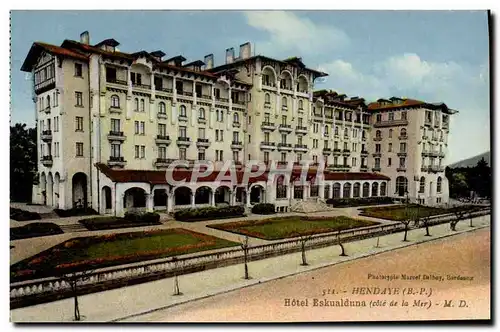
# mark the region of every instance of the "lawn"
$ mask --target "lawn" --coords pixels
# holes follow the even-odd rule
[[[75,271],[93,269],[142,261],[214,249],[239,245],[237,243],[183,229],[177,228],[176,229],[123,233],[89,237],[76,238],[69,240],[27,259],[19,262],[11,266],[11,282],[50,276],[55,276]]]
[[[316,217],[293,216],[289,217],[280,217],[261,220],[234,222],[212,225],[208,227],[267,240],[273,240],[296,237],[302,235],[307,235],[323,233],[356,228],[376,225],[380,223],[371,221],[351,218],[343,216],[327,217]]]
[[[451,210],[443,208],[439,208],[424,206],[420,206],[412,204],[407,207],[406,205],[399,205],[383,207],[374,207],[364,208],[360,209],[360,215],[365,216],[382,219],[393,220],[398,221],[405,220],[409,214],[411,216],[417,213],[420,218],[430,216],[443,214],[450,213]]]

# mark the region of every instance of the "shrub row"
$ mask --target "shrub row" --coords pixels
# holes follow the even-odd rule
[[[101,230],[122,228],[135,227],[155,225],[159,225],[160,216],[158,213],[150,212],[143,213],[131,212],[127,212],[124,218],[112,216],[107,216],[91,218],[79,220],[79,222],[83,225],[89,230]]]
[[[41,219],[41,217],[39,213],[26,211],[21,209],[15,208],[10,208],[10,219],[12,219],[18,221],[22,221],[37,220]]]
[[[346,198],[330,199],[326,200],[326,203],[335,207],[352,207],[368,205],[390,204],[395,203],[391,197],[365,197],[363,198]]]
[[[15,240],[43,236],[62,234],[63,232],[59,226],[55,224],[51,223],[33,223],[20,227],[10,228],[10,240]]]
[[[98,212],[91,208],[74,208],[70,209],[66,209],[68,210],[60,209],[54,209],[53,211],[60,217],[84,216],[89,215],[98,215]]]
[[[251,211],[255,214],[261,214],[263,215],[274,214],[276,213],[276,209],[274,204],[270,203],[258,203],[253,206]]]
[[[193,208],[183,209],[175,212],[173,217],[177,220],[182,221],[197,221],[215,219],[244,216],[245,211],[243,206],[226,206],[224,207],[215,207]]]

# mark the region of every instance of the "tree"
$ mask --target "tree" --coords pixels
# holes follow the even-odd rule
[[[177,296],[180,295],[184,294],[180,292],[178,278],[178,267],[179,261],[175,256],[172,259],[173,264],[174,262],[174,291],[173,295]]]
[[[312,235],[307,235],[297,234],[299,237],[299,239],[301,247],[301,253],[302,261],[301,265],[303,266],[307,266],[308,264],[306,258],[306,244],[312,237]]]
[[[92,271],[81,271],[79,272],[75,272],[69,273],[62,275],[61,279],[69,283],[74,299],[74,321],[80,321],[81,319],[79,304],[78,299],[78,283],[88,280]]]
[[[347,256],[347,254],[345,252],[345,248],[342,242],[341,243],[340,234],[340,229],[337,233],[337,242],[341,249],[341,253],[340,256]],[[377,248],[378,246],[378,240],[377,242]]]
[[[426,230],[426,232],[425,236],[431,236],[429,230],[430,216],[426,215],[428,216],[423,216],[421,220],[423,223]]]
[[[10,127],[10,199],[16,201],[31,202],[32,186],[36,179],[37,169],[37,128],[26,128],[26,124],[17,123]]]
[[[249,244],[249,240],[248,236],[245,236],[245,237],[241,244],[241,247],[243,251],[244,255],[244,279],[250,279],[247,262],[248,262],[248,258]]]
[[[460,220],[464,220],[467,213],[466,209],[465,209],[461,207],[455,207],[456,208],[453,208],[454,217],[456,218],[450,220],[450,227],[451,231],[456,231],[456,226]]]
[[[419,211],[416,209],[411,207],[409,203],[409,199],[407,199],[406,208],[403,219],[399,221],[404,225],[404,237],[403,242],[408,242],[407,236],[410,224],[412,221],[416,224],[418,223],[419,217]]]

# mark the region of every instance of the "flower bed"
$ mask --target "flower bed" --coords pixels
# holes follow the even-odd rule
[[[359,219],[355,219],[343,216],[329,217],[316,217],[294,216],[288,217],[280,217],[261,220],[233,222],[207,226],[209,227],[234,233],[246,235],[267,240],[272,240],[296,237],[303,235],[308,235],[324,233],[356,228],[370,226],[380,224],[377,222]]]
[[[53,211],[60,217],[84,216],[89,215],[98,215],[98,212],[91,208],[74,208],[70,209],[66,209],[68,210],[60,209],[54,209]]]
[[[363,198],[346,198],[330,199],[326,200],[326,204],[332,205],[332,207],[354,207],[368,205],[394,204],[394,200],[390,197],[367,197]]]
[[[36,237],[52,235],[62,234],[63,232],[59,226],[55,224],[51,223],[33,223],[20,227],[10,228],[10,240],[15,240]]]
[[[260,204],[255,204],[252,208],[252,213],[257,214],[263,214],[267,215],[270,214],[274,214],[276,213],[276,209],[274,204],[268,203],[258,203]]]
[[[182,221],[198,221],[216,219],[236,217],[240,217],[244,216],[245,211],[243,206],[226,206],[224,207],[215,207],[193,208],[183,209],[175,212],[173,217],[177,220]]]
[[[135,262],[185,254],[195,252],[234,246],[239,244],[208,235],[177,228],[174,229],[111,234],[97,236],[76,238],[69,240],[11,266],[11,282],[43,277],[58,276],[67,273],[84,270],[91,270],[104,267],[131,263]]]
[[[418,213],[419,218],[431,216],[438,215],[453,213],[456,209],[463,210],[468,210],[472,208],[469,206],[463,206],[451,208],[441,208],[418,205],[419,204],[411,204],[407,205],[399,205],[384,207],[372,207],[360,209],[360,215],[365,216],[382,219],[392,220],[399,221],[407,219],[409,215],[415,215]]]
[[[18,221],[24,221],[37,220],[41,219],[41,215],[38,213],[10,207],[10,219],[12,219]]]
[[[98,217],[79,220],[79,222],[87,228],[87,229],[92,231],[97,230],[102,230],[122,228],[135,227],[158,225],[161,225],[160,221],[160,215],[152,212],[142,214],[132,213],[126,213],[125,218],[110,216]]]

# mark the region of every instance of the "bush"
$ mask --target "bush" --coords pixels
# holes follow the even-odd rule
[[[223,207],[215,207],[193,208],[183,209],[175,212],[173,217],[177,220],[182,221],[195,221],[226,218],[244,216],[244,211],[245,211],[243,206],[227,206]]]
[[[12,219],[18,221],[22,221],[37,220],[41,219],[41,217],[39,213],[26,211],[21,209],[14,208],[10,208],[10,219]]]
[[[276,213],[276,209],[274,204],[268,203],[258,203],[253,206],[251,211],[255,214],[261,214],[265,215],[270,214],[274,214]]]
[[[50,235],[63,234],[63,232],[59,226],[55,224],[51,223],[33,223],[20,227],[10,228],[10,240],[24,239],[33,237],[46,236]]]
[[[159,223],[160,219],[160,215],[158,213],[154,212],[145,212],[147,213],[143,214],[142,218],[144,222],[153,223]]]
[[[68,210],[60,209],[54,209],[53,211],[60,217],[84,216],[89,215],[98,215],[98,212],[91,208],[74,208],[70,209],[66,209]]]
[[[332,205],[334,207],[353,207],[367,205],[394,204],[392,197],[365,197],[363,198],[349,198],[327,199],[326,202],[328,205]]]
[[[158,213],[152,212],[141,213],[135,212],[127,212],[124,217],[124,218],[112,216],[107,216],[84,219],[78,221],[83,225],[89,230],[100,230],[133,227],[156,225],[159,225],[160,216]]]

